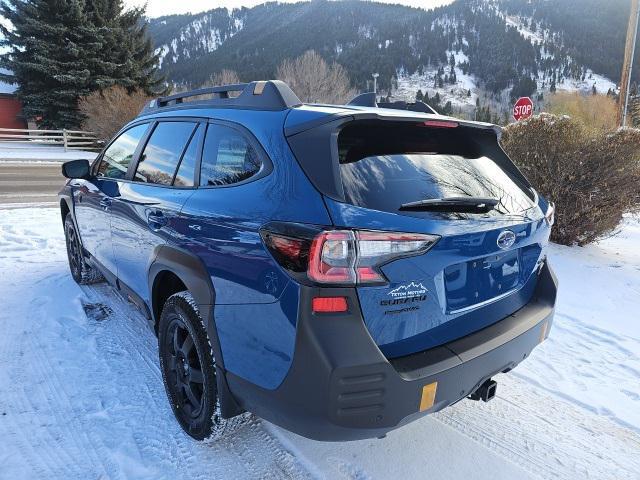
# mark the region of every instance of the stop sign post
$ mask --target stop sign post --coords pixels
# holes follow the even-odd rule
[[[532,116],[533,112],[533,103],[530,97],[522,97],[517,100],[514,106],[513,111],[513,118],[517,121],[523,120],[528,118]]]

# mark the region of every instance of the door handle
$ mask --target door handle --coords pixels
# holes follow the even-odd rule
[[[101,208],[106,211],[108,211],[110,208],[112,204],[112,202],[110,198],[104,197],[106,198],[102,198],[99,203]]]
[[[165,217],[162,211],[156,211],[150,212],[147,216],[147,220],[149,225],[152,230],[156,231],[160,229],[167,224],[167,217]]]

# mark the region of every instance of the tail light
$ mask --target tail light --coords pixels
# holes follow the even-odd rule
[[[435,244],[439,237],[433,235],[390,232],[350,230],[317,230],[311,233],[307,228],[295,233],[289,224],[286,228],[264,229],[261,233],[264,242],[276,260],[295,278],[303,283],[311,283],[336,286],[384,284],[388,281],[380,269],[383,265],[399,258],[423,254]]]

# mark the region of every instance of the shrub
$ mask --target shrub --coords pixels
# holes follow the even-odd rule
[[[548,114],[541,114],[526,121],[513,124],[505,128],[501,143],[505,150],[528,178],[537,190],[548,199],[556,203],[556,224],[552,233],[552,241],[566,245],[584,245],[614,232],[625,212],[637,210],[640,203],[640,130],[627,128],[608,133],[593,134],[581,122],[565,116],[561,117]]]
[[[137,116],[145,105],[151,98],[139,90],[129,94],[126,89],[120,86],[113,86],[102,91],[98,91],[80,99],[78,108],[85,118],[82,125],[82,129],[94,132],[100,140],[107,140],[113,137],[122,126]]]
[[[577,92],[559,92],[547,97],[547,102],[544,108],[546,112],[558,115],[567,115],[579,122],[588,130],[595,134],[600,132],[611,131],[617,128],[617,102],[613,97],[603,95],[581,94]]]

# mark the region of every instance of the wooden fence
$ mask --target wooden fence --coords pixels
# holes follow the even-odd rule
[[[49,130],[27,129],[16,129],[0,128],[0,142],[11,142],[12,146],[15,142],[16,147],[28,147],[35,144],[40,145],[46,145],[62,147],[67,151],[72,150],[99,150],[101,146],[95,133],[91,132],[76,130]]]

